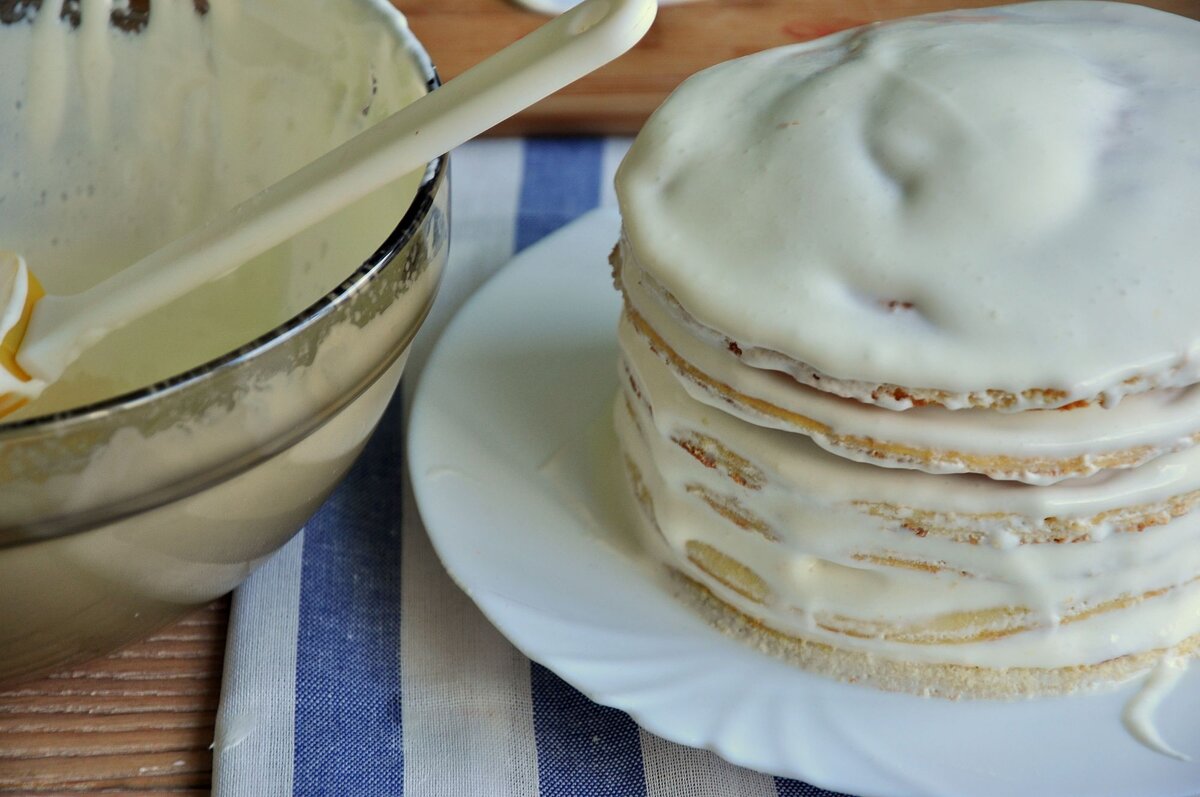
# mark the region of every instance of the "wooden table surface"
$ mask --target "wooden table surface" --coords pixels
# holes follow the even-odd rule
[[[766,48],[808,40],[863,23],[953,8],[997,5],[1005,0],[691,0],[661,7],[652,28],[638,45],[619,59],[550,97],[496,129],[507,134],[635,133],[652,110],[686,77],[708,66]],[[509,0],[392,0],[408,17],[412,30],[424,43],[444,79],[450,79],[545,21],[540,15],[518,9]],[[1143,4],[1200,19],[1200,0],[1138,0]]]
[[[144,797],[151,795],[209,795],[211,782],[211,742],[218,699],[229,599],[221,599],[144,641],[98,660],[0,692],[0,795],[33,795],[95,793]]]

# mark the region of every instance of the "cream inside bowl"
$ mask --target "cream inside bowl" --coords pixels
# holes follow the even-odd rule
[[[341,211],[223,278],[118,331],[90,350],[36,400],[0,424],[0,682],[110,649],[232,588],[296,531],[327,495],[364,445],[396,386],[408,344],[431,304],[448,247],[446,162],[443,158]],[[0,22],[0,248],[20,251],[50,293],[73,293],[89,287],[316,158],[436,86],[436,74],[399,13],[383,0],[278,0],[110,2],[87,0],[63,13],[48,0],[40,8],[17,3]]]

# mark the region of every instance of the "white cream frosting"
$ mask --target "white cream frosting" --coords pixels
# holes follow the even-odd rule
[[[1067,480],[1051,486],[1037,486],[970,475],[934,475],[907,469],[886,469],[860,463],[824,451],[805,436],[751,424],[697,401],[683,390],[627,319],[621,320],[620,337],[627,358],[636,365],[638,382],[643,383],[655,412],[654,421],[664,438],[693,431],[705,434],[775,477],[780,502],[795,500],[849,506],[870,502],[946,514],[1003,516],[1005,524],[994,529],[997,544],[1004,544],[1004,533],[1037,526],[1044,518],[1086,519],[1120,508],[1153,505],[1200,489],[1200,446],[1156,459],[1138,468],[1108,471],[1089,478]],[[884,529],[883,521],[864,519]],[[1112,530],[1099,529],[1096,536],[1104,536]],[[1075,549],[1071,545],[1061,547],[1066,553]]]
[[[0,141],[0,249],[19,251],[50,294],[81,291],[299,168],[425,92],[423,78],[411,68],[403,18],[384,0],[340,2],[257,0],[212,3],[204,16],[189,1],[153,3],[146,28],[131,34],[110,25],[113,0],[83,0],[78,29],[56,14],[26,9],[31,18],[0,28]],[[27,417],[101,399],[185,371],[262,335],[334,289],[384,240],[410,202],[419,175],[411,175],[276,248],[236,272],[113,334],[87,353],[57,382],[15,417]]]
[[[978,510],[1006,506],[1005,497],[1033,512],[1051,504],[1093,508],[1156,491],[1154,475],[1131,471],[1105,487],[1078,486],[1084,500],[1072,502],[1073,487],[1027,488],[972,479],[887,471],[843,461],[818,451],[796,436],[755,428],[690,399],[626,320],[620,334],[621,349],[653,412],[632,398],[640,433],[620,401],[616,410],[620,446],[638,467],[653,503],[656,524],[666,541],[668,562],[702,579],[723,601],[783,632],[901,660],[1002,667],[1055,667],[1102,662],[1117,656],[1169,647],[1200,631],[1200,585],[1193,581],[1200,568],[1200,513],[1190,513],[1161,527],[1074,544],[975,545],[897,530],[845,501],[864,490],[889,498]],[[837,615],[892,623],[919,622],[943,613],[1021,606],[1030,611],[1030,630],[980,642],[921,644],[848,636],[820,628],[820,618]],[[670,438],[678,432],[700,428],[761,467],[768,478],[758,490],[740,486],[716,470],[702,466]],[[703,575],[687,561],[687,541],[702,541],[746,564],[766,582],[773,598],[761,605]],[[688,486],[696,483],[713,494],[732,496],[769,525],[776,539],[740,527],[719,514]],[[1113,599],[1163,589],[1167,592],[1119,609],[1064,623],[1063,617]],[[885,565],[863,556],[887,556],[939,565],[937,573]]]
[[[1068,402],[1200,380],[1200,317],[1197,313],[1200,183],[1200,23],[1138,6],[1103,2],[1037,2],[883,23],[721,64],[686,81],[646,124],[620,169],[617,183],[626,236],[646,269],[700,322],[748,344],[782,353],[833,377],[951,391],[1058,389]]]
[[[1169,696],[1188,668],[1189,660],[1166,658],[1158,663],[1146,677],[1142,686],[1126,705],[1122,713],[1122,723],[1130,734],[1147,748],[1176,760],[1187,762],[1191,757],[1176,750],[1165,741],[1154,722],[1154,713],[1163,700]]]
[[[942,452],[1065,459],[1146,448],[1142,460],[1195,445],[1192,436],[1200,430],[1200,386],[1155,390],[1129,397],[1110,409],[1095,405],[1078,409],[1000,413],[987,409],[951,410],[939,407],[919,407],[897,413],[803,386],[782,373],[750,367],[726,351],[712,347],[690,333],[642,284],[638,263],[622,248],[621,285],[629,302],[674,351],[705,374],[746,394],[825,425],[830,432],[806,431],[820,446],[846,457],[889,467],[914,467],[911,463],[891,462],[840,445],[834,436],[851,435]],[[694,398],[756,424],[795,430],[786,420],[729,403],[685,375],[678,377]],[[1049,484],[1061,477],[1019,471],[1003,474],[1004,478],[1035,484]],[[949,458],[924,467],[936,473],[964,473],[970,468]]]

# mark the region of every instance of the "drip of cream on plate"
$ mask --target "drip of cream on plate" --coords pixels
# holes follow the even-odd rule
[[[1148,749],[1184,762],[1190,761],[1191,757],[1176,750],[1164,741],[1154,722],[1154,712],[1187,671],[1188,661],[1183,659],[1164,658],[1147,675],[1141,687],[1127,703],[1122,713],[1122,722],[1129,733]]]

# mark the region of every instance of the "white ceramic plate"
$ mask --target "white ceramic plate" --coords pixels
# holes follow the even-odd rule
[[[1138,683],[1108,694],[1008,703],[925,699],[843,684],[805,673],[723,636],[671,596],[667,581],[639,558],[617,499],[606,420],[616,388],[615,326],[619,305],[605,260],[619,229],[615,212],[595,211],[520,255],[472,298],[442,337],[423,374],[411,415],[409,457],[419,507],[434,545],[453,578],[514,644],[597,702],[624,710],[649,731],[685,745],[710,748],[733,763],[865,797],[1193,797],[1200,792],[1200,764],[1178,762],[1141,746],[1123,728],[1119,714]],[[1157,712],[1157,726],[1167,742],[1183,753],[1200,756],[1200,667],[1193,667]]]

